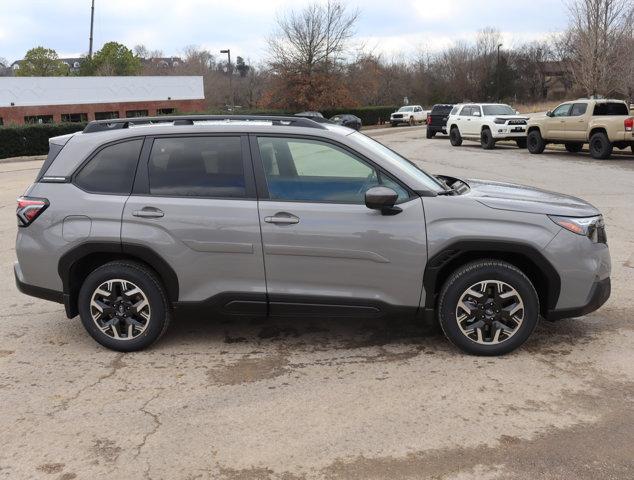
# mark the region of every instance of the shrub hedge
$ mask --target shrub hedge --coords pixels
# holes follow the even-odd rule
[[[0,159],[5,158],[22,156],[43,155],[48,152],[48,139],[52,137],[76,132],[84,129],[86,123],[61,123],[59,124],[43,124],[0,127]],[[346,113],[355,115],[362,119],[363,125],[374,125],[380,122],[388,122],[390,113],[397,107],[385,106],[376,106],[374,107],[325,109],[320,112],[327,118],[340,114]],[[235,114],[240,115],[292,115],[297,112],[281,110],[267,110],[263,109],[251,110],[236,110]],[[207,114],[226,114],[226,111],[216,110],[206,111]]]
[[[48,153],[49,146],[48,141],[50,137],[58,136],[83,130],[85,123],[62,123],[58,124],[43,124],[0,127],[0,159],[5,158],[22,156],[43,155]]]

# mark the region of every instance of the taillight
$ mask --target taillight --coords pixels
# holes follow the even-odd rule
[[[427,124],[431,124],[431,116],[429,113],[427,116],[427,121],[426,119]]]
[[[17,206],[16,213],[18,220],[18,226],[25,227],[30,225],[40,214],[44,212],[49,205],[49,201],[43,198],[21,197],[17,199]]]
[[[625,131],[633,131],[634,123],[634,117],[631,117],[626,119],[625,118],[624,123]]]

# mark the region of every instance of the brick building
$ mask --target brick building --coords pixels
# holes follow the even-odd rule
[[[120,77],[72,77],[0,77],[0,125],[36,123],[80,122],[93,120],[158,115],[176,113],[189,113],[205,110],[203,79],[199,76],[142,76]]]

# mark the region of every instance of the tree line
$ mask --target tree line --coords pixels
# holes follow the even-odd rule
[[[569,24],[565,31],[542,40],[514,45],[511,49],[503,44],[499,30],[489,26],[479,31],[470,42],[459,41],[438,52],[421,52],[410,58],[390,58],[366,50],[355,41],[356,26],[361,12],[347,8],[341,0],[327,0],[276,16],[274,30],[268,40],[268,57],[256,66],[241,57],[231,64],[207,50],[192,46],[186,47],[178,62],[167,67],[152,60],[163,57],[163,53],[140,45],[130,48],[116,42],[108,42],[90,58],[83,58],[78,75],[203,75],[206,98],[211,109],[233,104],[250,109],[315,110],[333,108],[401,104],[405,96],[413,103],[428,105],[439,102],[496,101],[535,103],[550,99],[555,82],[559,88],[558,96],[614,96],[634,101],[634,3],[630,0],[577,0],[567,4]],[[38,47],[28,51],[16,75],[69,75],[69,67],[61,62],[54,50]]]

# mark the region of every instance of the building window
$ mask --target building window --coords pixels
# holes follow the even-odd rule
[[[158,109],[157,110],[157,115],[170,115],[176,113],[176,109],[174,108],[160,108]]]
[[[85,113],[74,113],[72,114],[62,114],[61,117],[61,121],[65,123],[76,123],[87,122],[87,114]]]
[[[96,112],[95,115],[95,120],[104,120],[115,119],[119,118],[119,112],[115,111],[111,111],[109,112]]]
[[[25,116],[23,121],[27,124],[36,124],[53,123],[53,116],[51,115],[37,115],[33,116]]]
[[[131,111],[126,111],[126,118],[144,117],[148,116],[148,110],[129,110]]]
[[[1,118],[0,116],[0,126],[3,126],[4,125],[3,120],[2,116]]]

